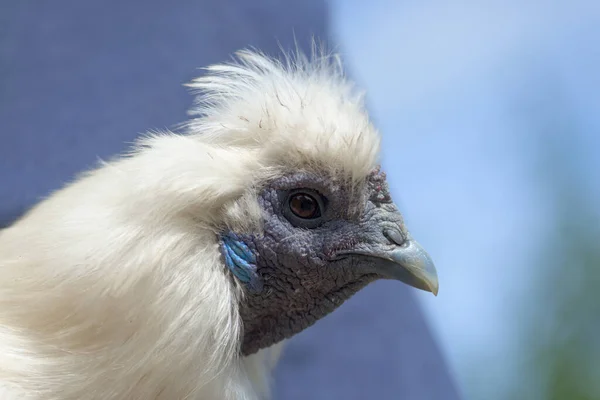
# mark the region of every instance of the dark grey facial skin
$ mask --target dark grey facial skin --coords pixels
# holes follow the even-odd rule
[[[331,312],[363,287],[376,279],[398,279],[422,289],[437,293],[437,279],[433,264],[425,252],[412,239],[405,228],[402,217],[390,197],[384,175],[375,169],[364,187],[357,193],[343,183],[337,183],[330,178],[301,173],[284,177],[263,190],[259,199],[265,216],[263,236],[241,236],[242,240],[257,254],[257,272],[264,285],[260,291],[247,290],[240,310],[244,328],[242,354],[248,355],[297,334]],[[321,219],[303,224],[291,218],[286,207],[290,191],[305,189],[318,192],[326,199]]]

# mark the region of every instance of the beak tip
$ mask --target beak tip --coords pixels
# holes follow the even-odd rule
[[[430,287],[431,291],[431,293],[436,297],[437,297],[439,289],[439,286],[437,285]]]
[[[429,280],[428,283],[429,288],[432,294],[437,297],[439,290],[439,282],[437,277],[437,273],[435,273],[434,278]]]
[[[439,290],[439,284],[437,278],[437,276],[436,276],[432,278],[426,278],[421,280],[421,284],[419,288],[426,291],[430,292],[435,296],[437,297]]]

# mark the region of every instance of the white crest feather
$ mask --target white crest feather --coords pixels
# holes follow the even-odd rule
[[[210,66],[207,74],[193,81],[189,86],[199,95],[195,106],[189,113],[196,117],[187,124],[188,132],[202,136],[204,141],[225,145],[260,149],[262,161],[267,165],[282,165],[291,168],[305,167],[310,164],[335,170],[354,179],[362,179],[375,165],[379,152],[380,136],[370,122],[363,103],[363,93],[355,91],[352,83],[345,78],[340,60],[337,55],[329,55],[315,48],[310,59],[298,52],[293,56],[288,56],[282,61],[268,57],[260,53],[246,50],[237,53],[237,62]]]

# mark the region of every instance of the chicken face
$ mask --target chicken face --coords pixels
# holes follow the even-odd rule
[[[417,288],[437,293],[438,285],[435,268],[429,256],[409,234],[403,222],[402,216],[391,199],[384,174],[376,169],[357,186],[331,176],[314,173],[296,173],[287,175],[270,183],[259,195],[259,203],[264,213],[264,233],[257,235],[244,235],[229,233],[224,237],[222,247],[226,264],[237,279],[244,283],[246,292],[240,311],[244,323],[243,354],[250,354],[296,334],[331,312],[368,283],[378,279],[397,279]]]

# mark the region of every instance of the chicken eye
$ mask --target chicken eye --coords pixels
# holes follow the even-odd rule
[[[322,217],[325,212],[325,207],[327,203],[327,199],[319,193],[310,189],[296,189],[291,191],[282,193],[283,207],[283,214],[290,223],[295,226],[310,229],[318,227],[322,221]]]
[[[308,194],[304,193],[296,193],[290,197],[289,204],[290,209],[297,217],[305,219],[312,219],[321,216],[319,204],[316,199],[312,196]]]

